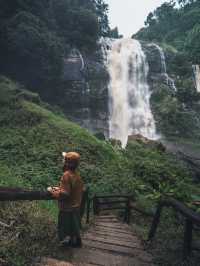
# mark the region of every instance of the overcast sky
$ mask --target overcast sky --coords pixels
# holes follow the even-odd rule
[[[125,37],[129,37],[133,34],[137,32],[140,28],[144,26],[144,21],[145,21],[148,14],[163,3],[167,1],[165,0],[105,0],[109,5],[109,13],[110,25],[113,29],[113,27],[118,26],[119,32],[125,36]]]

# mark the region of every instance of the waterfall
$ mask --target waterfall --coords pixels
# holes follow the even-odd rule
[[[76,61],[77,59],[80,60],[81,65],[80,67],[80,71],[84,70],[85,66],[85,63],[83,57],[81,53],[78,49],[74,48],[73,48],[70,53],[68,57],[69,57],[71,62],[75,61],[74,60]]]
[[[177,90],[174,80],[170,77],[169,76],[167,72],[166,61],[165,55],[162,48],[156,44],[154,43],[148,45],[151,46],[155,46],[158,51],[160,55],[161,65],[161,73],[162,75],[165,79],[166,84],[174,91],[176,92]]]
[[[130,39],[120,39],[112,42],[111,47],[107,53],[108,58],[107,63],[110,76],[109,93],[109,101],[110,117],[109,126],[110,138],[119,139],[122,143],[122,147],[126,146],[129,135],[140,134],[150,139],[156,139],[157,137],[155,123],[150,106],[150,95],[151,95],[147,81],[147,78],[149,69],[148,64],[140,43],[136,40]]]
[[[195,85],[197,92],[200,92],[200,66],[198,65],[194,65],[192,66],[195,80]]]

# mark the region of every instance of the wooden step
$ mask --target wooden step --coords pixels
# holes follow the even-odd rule
[[[96,226],[100,226],[109,228],[114,229],[121,229],[119,230],[124,229],[128,231],[131,231],[130,227],[129,227],[126,225],[118,223],[114,223],[102,222],[95,222],[94,225]]]
[[[89,263],[94,265],[95,263],[100,266],[153,266],[150,261],[146,262],[147,263],[141,261],[137,258],[130,257],[126,256],[122,256],[113,254],[98,250],[94,250],[82,248],[82,249],[77,250],[77,251],[74,256],[74,262],[78,261],[81,262]]]
[[[90,240],[84,239],[84,248],[85,246],[90,247],[96,249],[108,251],[111,251],[119,255],[128,255],[133,256],[133,248],[120,246],[106,243],[99,242]]]
[[[106,222],[111,223],[120,223],[118,219],[116,218],[107,218],[99,219],[101,218],[96,218],[95,221],[98,222],[104,222],[108,223]]]
[[[73,262],[66,262],[53,259],[47,257],[45,262],[43,259],[43,264],[39,264],[36,266],[153,266],[152,260],[152,256],[147,253],[144,249],[142,243],[130,226],[126,224],[119,221],[116,216],[112,215],[104,215],[102,216],[95,217],[94,225],[90,227],[88,231],[83,233],[82,237],[83,243],[83,248],[79,249],[75,248],[68,249],[63,253],[64,257],[69,258]]]
[[[123,229],[113,228],[107,227],[99,225],[96,225],[93,230],[105,231],[106,232],[121,233],[127,235],[131,235],[134,233],[130,230],[128,230],[121,228]]]
[[[114,233],[116,234],[110,232],[106,233],[101,231],[97,231],[97,230],[95,231],[90,231],[86,233],[86,237],[88,234],[91,235],[101,237],[109,239],[117,239],[117,240],[119,239],[123,241],[132,242],[137,242],[141,243],[139,239],[135,236],[131,235],[118,234]]]
[[[100,236],[99,236],[92,234],[86,234],[83,239],[94,241],[102,243],[110,244],[111,245],[116,245],[124,247],[135,248],[140,248],[141,250],[141,246],[139,242],[133,241],[128,241],[120,239],[121,238],[115,239],[111,238],[107,238]]]
[[[98,249],[99,250],[113,254],[117,255],[133,257],[133,258],[137,258],[143,262],[147,263],[148,262],[152,262],[152,257],[143,250],[139,249],[136,249],[125,247],[101,243],[88,240],[85,240],[84,243],[84,247],[88,247],[93,249],[96,250]]]

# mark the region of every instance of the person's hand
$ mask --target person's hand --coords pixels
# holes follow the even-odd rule
[[[59,187],[49,187],[48,186],[47,191],[52,192],[60,190],[59,189]]]
[[[52,192],[52,187],[48,187],[47,190],[48,192]]]
[[[47,191],[51,193],[52,197],[57,198],[59,198],[60,194],[60,188],[58,187],[49,187],[48,186]]]
[[[60,190],[56,189],[57,190],[53,190],[51,191],[52,197],[58,199],[60,196]]]

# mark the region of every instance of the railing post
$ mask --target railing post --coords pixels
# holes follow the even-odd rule
[[[86,188],[83,193],[81,204],[80,208],[80,212],[81,218],[84,216],[87,202],[88,200],[89,193],[89,189],[87,188]]]
[[[96,199],[96,215],[99,215],[100,211],[100,204],[98,196]]]
[[[89,197],[88,196],[87,203],[87,213],[86,222],[88,225],[90,218],[90,204],[91,202]]]
[[[99,213],[99,205],[97,196],[95,195],[93,199],[93,207],[94,215],[98,215]]]
[[[191,255],[192,247],[192,236],[193,224],[191,220],[190,219],[186,219],[185,225],[184,240],[184,244],[183,253],[184,251],[183,255],[184,259],[186,259]]]
[[[131,215],[131,197],[129,197],[128,206],[128,219],[127,223],[129,224],[130,223]]]
[[[130,222],[130,218],[131,210],[130,201],[130,197],[128,197],[127,200],[125,210],[124,219],[124,223],[125,221],[128,225]]]
[[[153,220],[150,231],[149,230],[148,240],[150,240],[155,236],[158,225],[160,221],[160,218],[162,210],[163,207],[161,203],[160,202],[158,206],[154,217]]]

